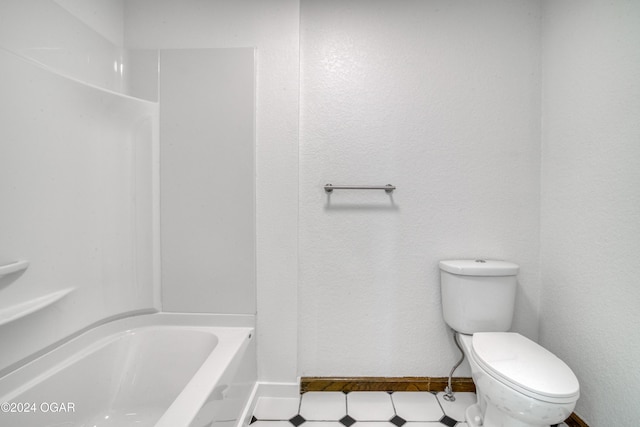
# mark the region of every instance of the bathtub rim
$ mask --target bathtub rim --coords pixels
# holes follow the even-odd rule
[[[56,371],[71,358],[75,360],[83,354],[88,354],[88,351],[95,351],[122,334],[132,329],[159,326],[175,327],[216,328],[224,329],[229,328],[245,329],[252,334],[251,340],[255,339],[255,315],[230,315],[187,313],[174,313],[158,312],[150,314],[143,314],[116,319],[82,330],[68,338],[49,347],[18,367],[0,377],[0,400],[14,396],[16,391],[25,392],[30,384],[37,383],[40,378]]]

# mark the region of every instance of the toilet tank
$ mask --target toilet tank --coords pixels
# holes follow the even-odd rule
[[[517,277],[519,266],[511,262],[492,260],[449,260],[440,262],[443,318],[452,329],[464,334],[472,334],[476,332],[505,332],[511,328],[514,311]]]

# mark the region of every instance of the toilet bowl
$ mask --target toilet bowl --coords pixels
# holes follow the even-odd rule
[[[575,375],[563,361],[541,346],[518,333],[510,332],[515,304],[518,266],[510,262],[487,260],[454,260],[440,261],[443,319],[456,333],[456,337],[470,365],[473,379],[476,387],[477,402],[466,409],[466,421],[470,427],[548,427],[562,422],[570,416],[579,397],[579,384]]]
[[[471,367],[473,380],[476,385],[478,402],[466,409],[466,419],[469,427],[539,427],[557,424],[567,419],[573,411],[579,396],[579,385],[577,379],[569,367],[552,353],[521,335],[514,333],[477,333],[473,335],[458,334],[458,339]]]

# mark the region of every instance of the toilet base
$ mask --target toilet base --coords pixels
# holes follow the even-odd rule
[[[469,427],[550,427],[550,424],[533,424],[524,422],[521,420],[513,418],[504,413],[489,405],[483,418],[480,405],[476,403],[468,407],[465,412],[465,418],[466,422]]]
[[[469,427],[479,427],[483,426],[482,422],[483,420],[480,408],[478,404],[473,404],[466,409],[465,414],[465,418],[467,423]]]

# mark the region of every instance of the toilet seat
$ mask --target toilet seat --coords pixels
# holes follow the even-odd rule
[[[498,381],[530,397],[543,401],[559,403],[575,402],[579,395],[579,384],[575,375],[567,365],[555,355],[536,343],[517,333],[501,332],[483,332],[473,334],[472,341],[472,353],[478,364],[492,377]]]

